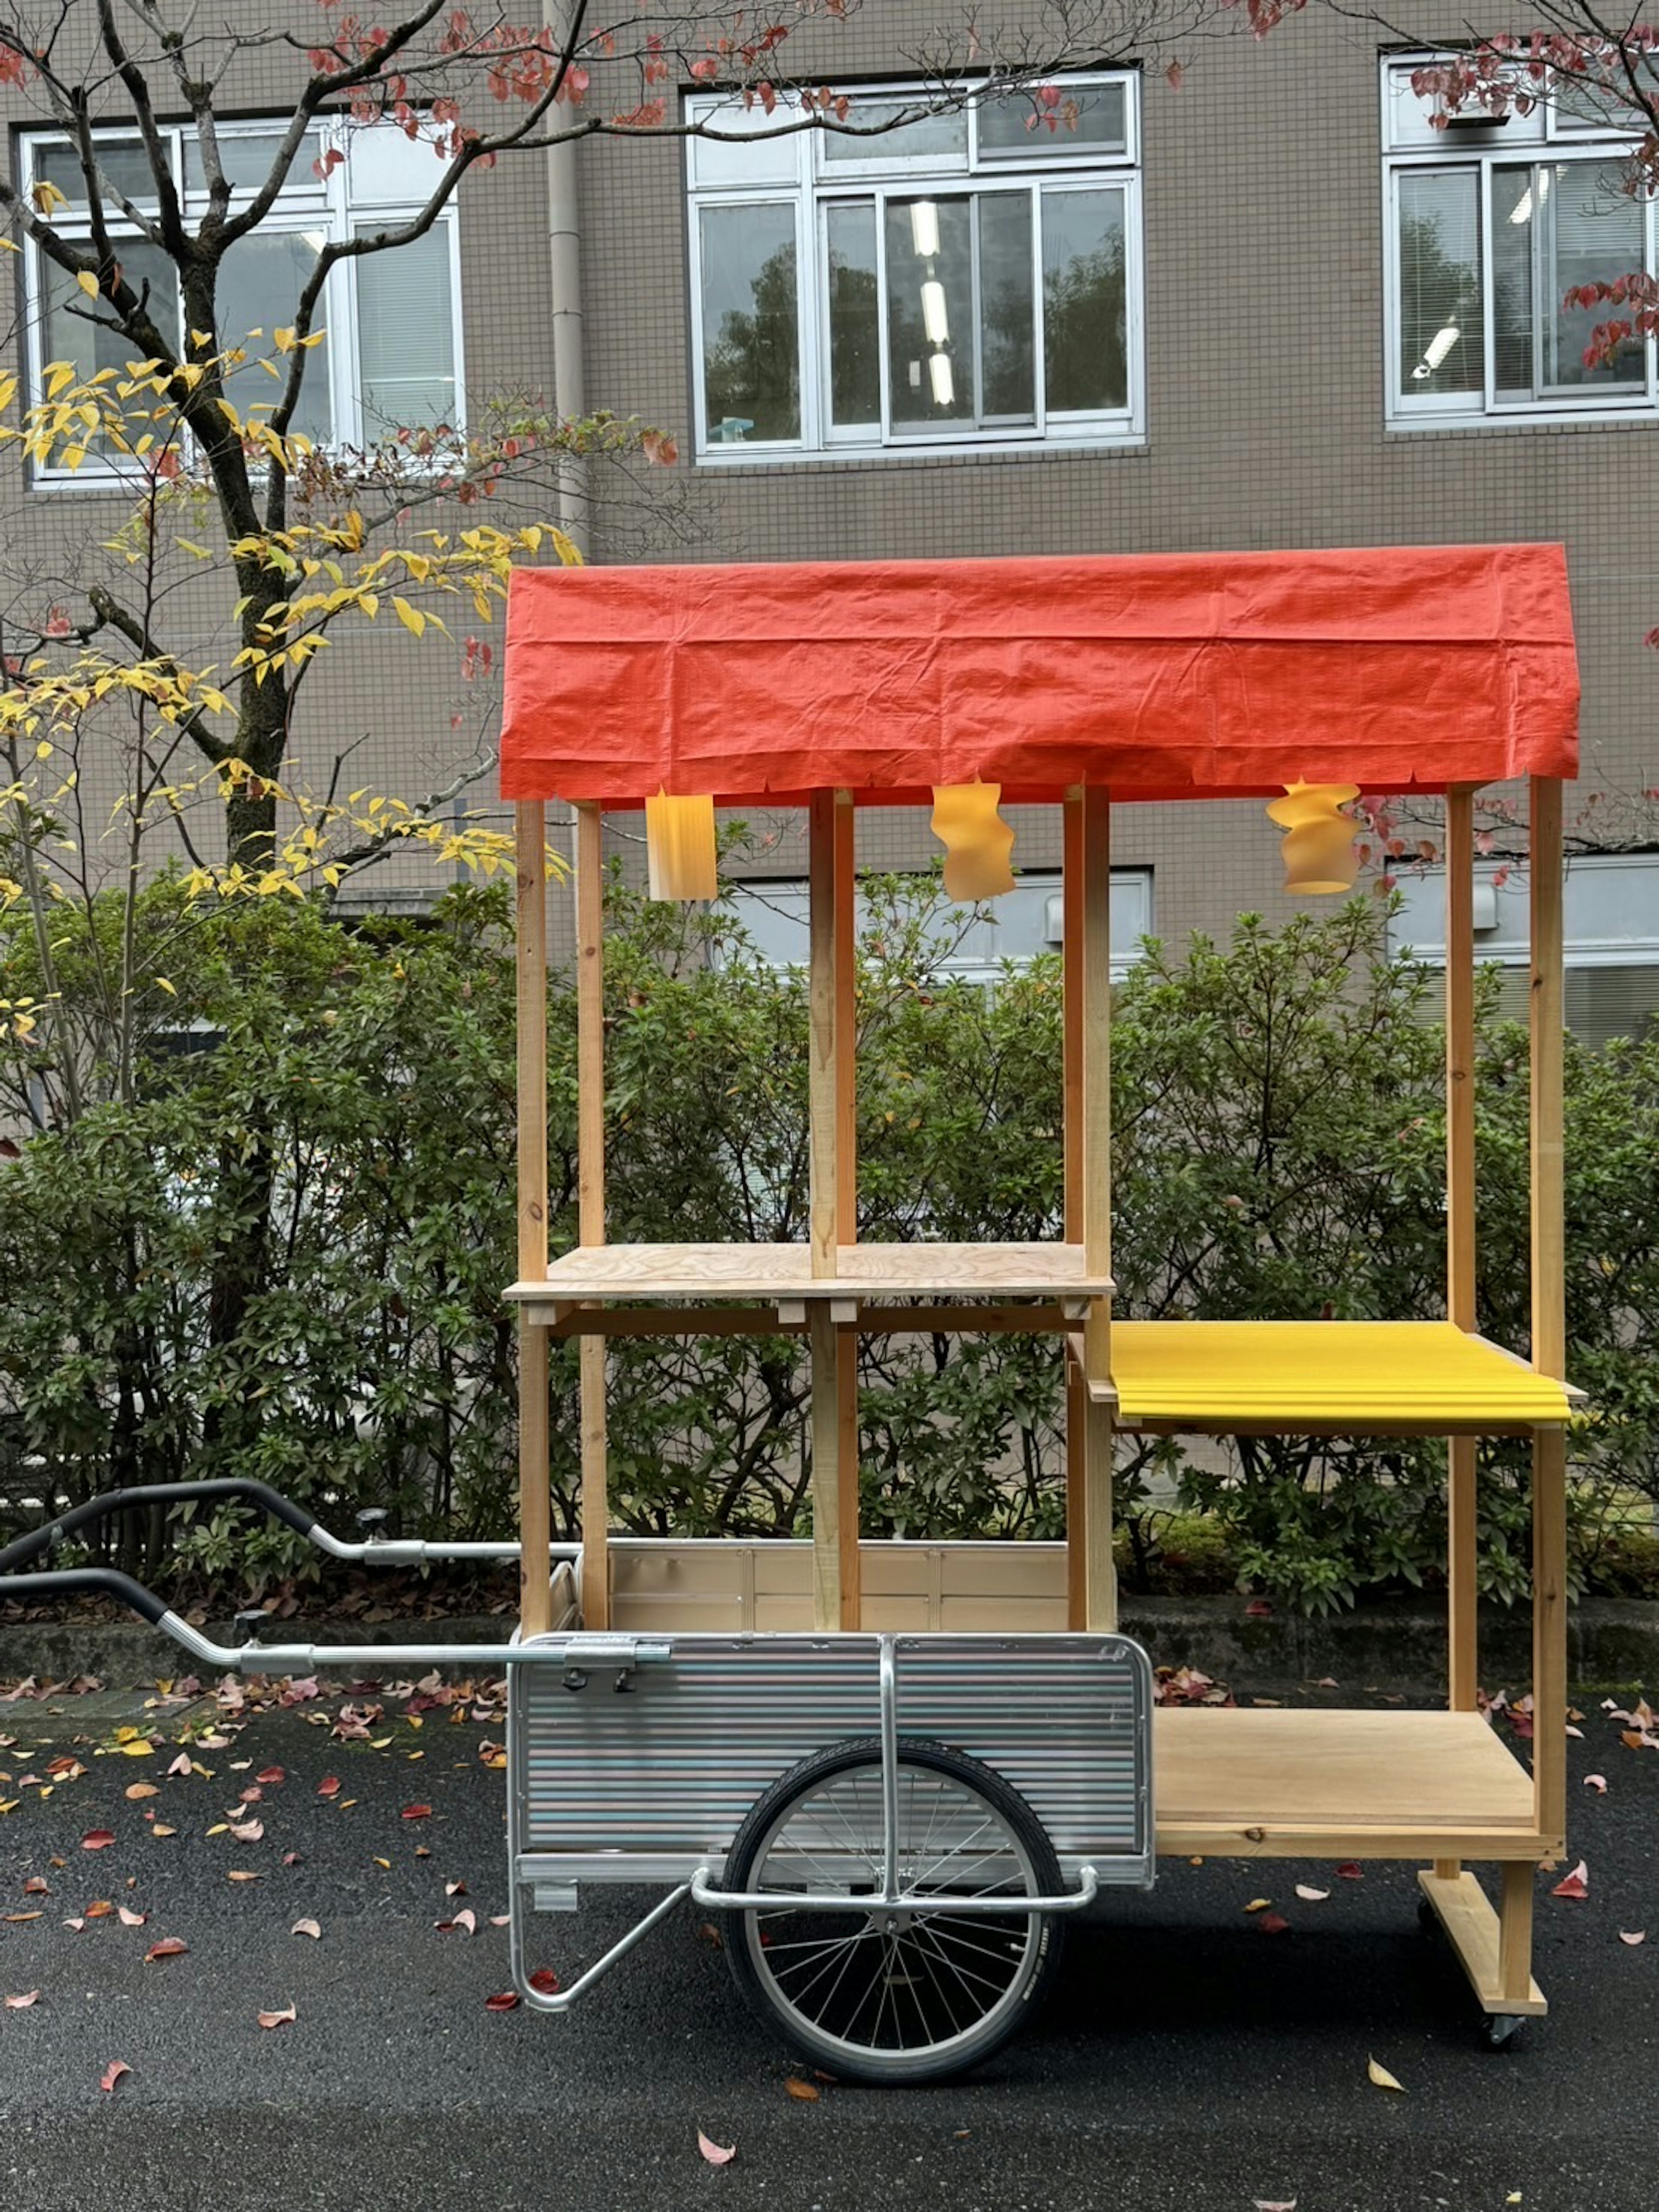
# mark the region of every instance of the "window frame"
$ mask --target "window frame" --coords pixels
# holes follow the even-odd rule
[[[315,177],[301,149],[295,168],[251,238],[322,229],[330,243],[348,240],[368,222],[404,219],[422,204],[401,195],[352,197],[349,191],[350,161],[341,161],[321,180]],[[349,257],[331,270],[320,306],[330,342],[324,349],[334,446],[341,450],[365,446],[357,275],[361,257]],[[46,342],[45,256],[26,239],[21,269],[25,319],[22,358],[26,404],[41,398],[50,353]],[[453,199],[432,226],[447,240],[456,404],[453,428],[459,434],[465,429],[465,367],[459,207]],[[40,489],[106,491],[131,477],[135,465],[123,457],[89,454],[78,471],[32,465],[30,482]],[[175,123],[158,126],[170,148],[173,178],[187,224],[206,210],[205,188],[186,189],[186,142],[195,135],[192,125]],[[15,133],[19,193],[27,195],[36,179],[40,150],[73,143],[63,131],[40,127]],[[369,126],[402,132],[396,125],[354,125],[324,122],[316,126],[319,155],[333,149],[348,154],[352,140]],[[218,123],[219,141],[270,136],[285,127],[286,118],[266,117]],[[91,234],[90,216],[71,208],[59,212],[58,226],[70,238]],[[142,236],[118,210],[106,206],[106,225],[112,241]],[[228,203],[233,212],[253,200],[255,187],[237,187]],[[137,143],[133,134],[117,125],[95,137]],[[269,404],[277,387],[258,395]]]
[[[1401,125],[1401,104],[1412,99],[1395,88],[1410,71],[1449,58],[1443,52],[1384,55],[1381,76],[1382,264],[1382,353],[1385,426],[1393,430],[1418,431],[1613,422],[1650,425],[1659,416],[1659,343],[1645,340],[1643,388],[1567,389],[1506,400],[1497,391],[1492,211],[1495,175],[1499,168],[1608,166],[1624,159],[1638,135],[1559,123],[1557,104],[1546,95],[1527,118],[1468,125],[1466,143],[1448,130],[1434,133],[1432,143]],[[1401,179],[1415,173],[1474,177],[1483,338],[1480,391],[1413,396],[1401,390],[1403,315],[1400,222]],[[1644,267],[1659,270],[1659,196],[1650,195],[1642,204]],[[1535,277],[1531,320],[1534,363],[1543,328]]]
[[[1139,128],[1139,73],[1133,70],[1092,72],[1065,80],[1069,87],[1121,86],[1125,138],[1121,152],[1064,144],[1059,134],[1044,134],[1021,159],[978,149],[978,107],[965,109],[966,154],[880,154],[830,161],[823,132],[810,129],[769,143],[794,149],[793,178],[698,183],[696,137],[687,137],[684,161],[691,416],[697,465],[726,468],[756,464],[1043,453],[1062,447],[1131,448],[1145,445],[1145,295]],[[1025,193],[1031,210],[1034,360],[1032,419],[910,431],[893,427],[885,283],[887,202],[926,196],[931,185],[940,198]],[[722,442],[708,433],[702,288],[703,214],[713,208],[791,205],[795,211],[796,321],[799,432],[791,438]],[[1091,190],[1121,193],[1124,246],[1126,401],[1121,408],[1050,411],[1047,405],[1042,315],[1043,204],[1047,195]],[[848,202],[871,205],[874,213],[881,420],[874,424],[832,424],[828,210]],[[714,114],[731,94],[688,94],[684,110],[688,121]],[[861,90],[860,100],[920,96],[915,86],[884,82]],[[975,362],[983,334],[975,329]]]

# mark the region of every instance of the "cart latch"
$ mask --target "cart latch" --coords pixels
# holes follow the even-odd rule
[[[638,1665],[665,1662],[671,1656],[672,1647],[665,1642],[594,1635],[572,1637],[565,1644],[562,1687],[574,1694],[586,1689],[592,1674],[611,1672],[613,1692],[626,1693],[634,1690],[633,1671]]]

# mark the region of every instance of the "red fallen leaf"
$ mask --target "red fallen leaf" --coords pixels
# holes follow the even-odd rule
[[[316,1795],[331,1800],[337,1796],[343,1785],[339,1778],[332,1776],[327,1776],[319,1783]]]
[[[1273,1609],[1271,1604],[1262,1599],[1254,1599],[1245,1607],[1244,1611],[1246,1618],[1271,1618]]]
[[[301,1863],[301,1855],[297,1852],[290,1852],[283,1856],[282,1864],[285,1867],[291,1867]]]
[[[551,1969],[543,1968],[536,1971],[529,1978],[529,1985],[541,1994],[550,1995],[557,1993],[561,1986],[556,1976]]]
[[[7,1996],[3,1999],[4,2007],[10,2009],[20,2010],[30,2008],[37,2003],[41,1994],[38,1989],[24,1994]]]
[[[1644,1747],[1644,1737],[1638,1732],[1627,1729],[1621,1731],[1620,1740],[1626,1747],[1638,1751]]]
[[[84,1917],[91,1920],[112,1916],[116,1909],[112,1900],[96,1900],[86,1907]]]
[[[125,2062],[113,2061],[106,2069],[100,2079],[100,2087],[106,2093],[112,2093],[120,2079],[131,2073],[131,2069]]]
[[[260,1771],[256,1778],[258,1784],[263,1786],[273,1786],[282,1784],[286,1778],[285,1771],[281,1765],[273,1765]]]
[[[1637,1946],[1645,1942],[1646,1930],[1630,1931],[1620,1930],[1619,1934],[1620,1942],[1628,1946]]]
[[[441,1920],[434,1924],[440,1932],[450,1932],[459,1928],[470,1936],[476,1934],[477,1925],[476,1914],[469,1908],[465,1908],[450,1919]]]
[[[492,2012],[503,2013],[517,2008],[521,2000],[516,1991],[509,1990],[493,1995],[485,2000],[485,2008]]]
[[[313,1918],[302,1918],[295,1923],[289,1933],[295,1935],[304,1935],[313,1940],[320,1940],[322,1933],[319,1923]]]
[[[406,1806],[402,1809],[401,1817],[406,1820],[423,1820],[431,1816],[432,1809],[431,1805],[416,1803]]]
[[[150,1963],[169,1958],[185,1955],[188,1953],[188,1945],[179,1938],[167,1937],[160,1940],[150,1947],[145,1954],[145,1963]]]
[[[23,1887],[25,1895],[45,1895],[49,1894],[48,1884],[43,1876],[31,1876],[25,1881]]]
[[[787,2094],[792,2099],[800,2101],[819,2101],[821,2093],[818,2087],[796,2075],[787,2076],[784,2084]]]
[[[1285,1917],[1274,1912],[1269,1911],[1259,1916],[1255,1923],[1256,1931],[1261,1934],[1273,1936],[1286,1931],[1291,1924]]]
[[[286,2009],[261,2010],[257,2016],[258,2026],[263,2029],[272,2030],[294,2022],[297,2018],[297,2008],[292,2001]]]
[[[447,1897],[469,1894],[467,1886],[464,1880],[446,1883],[445,1893]]]
[[[1582,1859],[1574,1869],[1563,1881],[1553,1887],[1550,1893],[1553,1896],[1571,1899],[1583,1899],[1588,1897],[1587,1864]]]
[[[111,1847],[117,1841],[113,1832],[105,1829],[94,1829],[86,1832],[82,1840],[82,1848],[89,1851]]]
[[[239,1802],[244,1804],[252,1804],[262,1801],[264,1793],[262,1788],[257,1785],[250,1785],[239,1792]]]
[[[1599,1774],[1586,1774],[1583,1778],[1584,1786],[1590,1787],[1599,1794],[1605,1794],[1607,1787],[1606,1778]]]
[[[118,1908],[118,1917],[123,1925],[135,1927],[144,1925],[149,1917],[146,1913],[136,1912],[124,1905]]]
[[[1337,1864],[1334,1869],[1335,1875],[1340,1878],[1355,1881],[1362,1880],[1364,1876],[1363,1869],[1358,1862],[1347,1861]]]
[[[1297,2212],[1297,2199],[1272,2201],[1263,2200],[1253,2200],[1254,2212]]]
[[[736,2155],[736,2145],[727,2148],[718,2146],[705,2134],[699,2130],[697,2136],[698,2148],[702,2157],[712,2166],[723,2166],[730,2163]]]

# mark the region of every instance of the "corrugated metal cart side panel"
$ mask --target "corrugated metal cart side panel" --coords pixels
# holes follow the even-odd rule
[[[841,1741],[879,1734],[879,1638],[873,1635],[685,1635],[672,1636],[669,1662],[628,1674],[596,1670],[580,1689],[568,1688],[557,1664],[514,1670],[508,1717],[511,1844],[514,1863],[543,1880],[678,1881],[704,1863],[718,1873],[742,1820],[767,1788],[804,1758]],[[939,1741],[984,1761],[1018,1790],[1048,1831],[1063,1863],[1093,1859],[1104,1882],[1148,1882],[1152,1872],[1150,1667],[1139,1646],[1114,1635],[910,1634],[895,1638],[899,1735]]]

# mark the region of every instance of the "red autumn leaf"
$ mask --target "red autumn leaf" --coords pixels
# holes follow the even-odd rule
[[[256,1842],[262,1839],[264,1832],[263,1823],[257,1820],[246,1822],[230,1825],[228,1832],[236,1840],[246,1843]]]
[[[86,1906],[84,1917],[91,1920],[112,1916],[116,1907],[112,1900],[96,1900]]]
[[[285,1781],[285,1771],[281,1765],[274,1765],[261,1771],[256,1778],[258,1784],[263,1786],[274,1786]]]
[[[145,1954],[145,1964],[187,1954],[188,1945],[179,1938],[167,1937],[160,1940],[150,1947]]]
[[[727,2148],[718,2146],[705,2134],[699,2130],[697,2136],[698,2148],[702,2157],[712,2166],[722,2166],[730,2163],[736,2155],[736,2145]]]
[[[1584,1786],[1592,1788],[1599,1794],[1605,1794],[1607,1787],[1606,1778],[1599,1774],[1586,1774],[1583,1778]]]
[[[431,1816],[432,1809],[431,1805],[417,1803],[406,1806],[402,1809],[401,1817],[406,1820],[423,1820]]]
[[[1335,1875],[1343,1879],[1357,1881],[1364,1878],[1363,1869],[1358,1862],[1349,1861],[1338,1863],[1334,1869]]]
[[[471,1908],[464,1908],[452,1918],[441,1920],[434,1923],[439,1932],[451,1932],[459,1928],[470,1936],[476,1934],[477,1925],[476,1915]]]
[[[1640,1945],[1645,1942],[1646,1930],[1629,1931],[1619,1930],[1620,1942],[1632,1947]]]
[[[544,1968],[535,1971],[529,1978],[529,1986],[542,1995],[550,1995],[557,1993],[560,1988],[560,1984],[556,1976],[551,1969]]]
[[[82,1840],[82,1850],[94,1850],[110,1847],[116,1842],[114,1832],[106,1829],[94,1829],[86,1832]]]
[[[258,2023],[262,2029],[273,2030],[295,2021],[297,2017],[297,2008],[291,2000],[289,2006],[283,2009],[262,2010],[257,2014]]]
[[[1172,91],[1179,92],[1182,88],[1184,75],[1183,65],[1177,60],[1170,63],[1164,71],[1166,82]]]
[[[123,1925],[135,1927],[145,1924],[148,1914],[133,1911],[123,1905],[118,1910],[118,1917]]]
[[[1586,1863],[1581,1860],[1571,1873],[1553,1888],[1550,1893],[1553,1896],[1576,1900],[1583,1899],[1588,1897],[1588,1881]]]
[[[43,1895],[49,1894],[48,1885],[45,1878],[37,1875],[29,1877],[23,1885],[25,1895]]]
[[[192,1763],[187,1753],[181,1752],[170,1765],[167,1770],[168,1776],[188,1776],[192,1770]]]
[[[1259,1916],[1255,1923],[1257,1933],[1271,1936],[1286,1932],[1290,1924],[1285,1917],[1274,1912],[1269,1911]]]
[[[518,2007],[521,2000],[516,1991],[508,1990],[492,1995],[485,2000],[485,2008],[493,2012],[503,2013],[511,2011]]]
[[[319,1785],[316,1795],[331,1800],[337,1796],[343,1785],[338,1778],[329,1776],[324,1778]]]
[[[6,1996],[3,2001],[4,2007],[9,2009],[20,2010],[30,2008],[37,2003],[41,1994],[38,1989],[23,1994]]]
[[[120,2079],[130,2073],[131,2069],[126,2063],[118,2060],[111,2063],[106,2069],[100,2079],[100,2088],[106,2093],[112,2093]]]
[[[1271,1618],[1273,1609],[1271,1604],[1262,1599],[1254,1599],[1245,1607],[1244,1611],[1246,1618]]]

